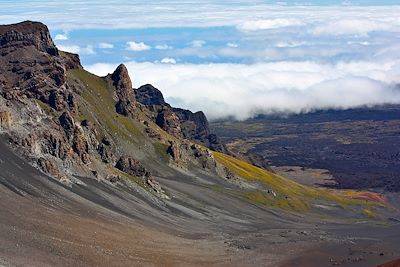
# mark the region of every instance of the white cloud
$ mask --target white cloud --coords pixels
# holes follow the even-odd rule
[[[400,103],[400,89],[395,89],[393,85],[400,80],[400,61],[384,62],[343,62],[335,64],[320,64],[313,62],[284,62],[264,63],[248,65],[242,64],[175,64],[143,63],[129,62],[125,63],[131,73],[135,75],[135,87],[149,82],[159,88],[171,104],[179,107],[188,108],[194,111],[203,110],[210,119],[232,116],[238,119],[245,119],[258,113],[283,112],[306,112],[314,109],[329,108],[344,108],[385,103]],[[117,65],[103,64],[96,64],[87,67],[89,71],[102,75],[112,72]]]
[[[68,40],[68,36],[65,32],[64,34],[57,34],[54,39],[57,41],[58,40]]]
[[[173,47],[166,44],[161,44],[163,45],[157,45],[156,44],[155,49],[160,50],[169,50],[173,49]]]
[[[394,27],[388,23],[375,21],[368,19],[348,19],[344,20],[339,20],[326,23],[316,27],[311,32],[316,35],[364,35],[374,31],[387,31],[392,29]]]
[[[161,63],[168,64],[175,64],[177,63],[175,59],[174,58],[170,58],[166,57],[167,58],[163,58],[161,61]]]
[[[78,45],[58,45],[57,48],[63,51],[77,54],[78,53],[82,50],[81,49]]]
[[[203,47],[206,43],[206,41],[202,40],[195,40],[190,43],[191,46],[196,48]]]
[[[131,41],[132,42],[127,42],[127,50],[136,51],[143,51],[150,50],[151,48],[151,47],[143,42],[139,42]]]
[[[99,43],[98,46],[99,48],[104,49],[110,49],[114,48],[114,45],[110,43],[102,42],[103,43]]]
[[[90,8],[88,8],[88,1],[76,0],[70,3],[65,1],[52,1],[50,6],[46,0],[24,1],[0,1],[0,10],[13,10],[10,14],[4,12],[0,13],[0,20],[2,24],[19,22],[26,20],[43,21],[53,30],[92,29],[120,29],[156,27],[200,27],[233,26],[240,25],[253,20],[267,21],[267,26],[271,21],[288,20],[298,20],[305,24],[315,25],[332,21],[340,21],[346,19],[364,18],[389,22],[398,21],[400,10],[400,5],[370,7],[370,6],[344,6],[339,3],[335,6],[308,6],[304,4],[282,6],[269,4],[270,1],[217,1],[213,0],[191,1],[169,1],[155,0],[148,4],[138,0],[120,0],[116,6],[115,1],[90,1]],[[157,11],[153,12],[156,5]]]
[[[60,50],[72,53],[84,55],[91,55],[96,54],[93,48],[93,46],[89,45],[83,48],[77,45],[58,45],[58,47]]]
[[[245,32],[252,31],[264,30],[282,28],[282,27],[295,26],[302,25],[302,22],[296,19],[286,19],[280,18],[278,19],[273,19],[257,20],[247,21],[242,23],[237,26],[238,29]]]
[[[308,44],[305,42],[298,42],[294,41],[290,41],[288,42],[278,42],[275,46],[275,47],[282,48],[292,48],[302,46]]]
[[[96,54],[96,53],[93,48],[93,46],[89,45],[83,48],[81,48],[79,53],[85,55],[91,55]]]
[[[238,44],[236,43],[228,42],[227,45],[228,47],[233,48],[237,48],[238,46]]]

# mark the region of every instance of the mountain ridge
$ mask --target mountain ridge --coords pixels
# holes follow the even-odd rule
[[[335,237],[335,233],[327,233],[330,226],[339,223],[351,228],[354,221],[374,226],[376,222],[390,223],[386,216],[393,211],[385,198],[378,194],[353,191],[338,191],[305,186],[233,157],[226,148],[210,130],[204,113],[175,108],[166,103],[160,91],[149,84],[134,89],[126,67],[120,64],[113,73],[102,78],[83,70],[77,55],[59,51],[53,44],[46,25],[33,22],[24,22],[16,25],[0,26],[0,40],[7,39],[0,47],[0,126],[2,151],[0,165],[5,171],[0,174],[1,203],[7,208],[1,210],[5,227],[0,229],[7,240],[0,242],[7,259],[15,264],[26,259],[5,248],[10,244],[20,244],[28,253],[23,255],[37,255],[36,247],[45,247],[44,260],[36,258],[38,266],[49,257],[57,263],[85,265],[124,265],[135,262],[147,265],[229,265],[246,266],[256,266],[268,259],[272,266],[284,257],[288,257],[287,251],[282,251],[274,258],[268,253],[269,249],[279,250],[279,242],[297,249],[302,248],[291,239],[312,242],[322,236],[327,243],[334,239],[350,243],[346,236]],[[132,238],[132,232],[141,240],[141,236],[131,228],[137,227],[150,237],[134,247],[139,247],[138,255],[131,251],[123,232],[113,233],[116,221]],[[39,230],[46,224],[29,209],[42,214],[55,230],[53,235],[44,231],[42,235],[28,241],[22,235],[32,223]],[[72,234],[66,234],[63,225],[51,216],[51,211],[64,218],[69,228],[93,238],[93,246]],[[66,252],[73,260],[55,257],[51,252],[53,248],[61,255]],[[162,248],[152,240],[174,245],[174,249]],[[17,238],[6,231],[16,223]],[[18,207],[20,214],[12,213],[12,207]],[[183,251],[178,263],[173,257]],[[328,225],[324,230],[314,225]],[[91,232],[91,225],[101,232]],[[159,253],[161,258],[154,257],[153,252]],[[102,240],[104,232],[109,238]],[[283,235],[282,228],[289,229]]]

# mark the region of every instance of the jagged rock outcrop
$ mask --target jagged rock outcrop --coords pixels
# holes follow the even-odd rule
[[[38,22],[25,21],[20,23],[9,25],[0,25],[0,44],[4,49],[4,47],[19,48],[26,46],[33,45],[38,50],[49,54],[53,56],[59,55],[58,49],[55,46],[53,42],[48,29],[46,25]]]
[[[122,156],[118,161],[115,167],[120,170],[130,175],[141,178],[146,184],[148,186],[156,192],[162,195],[162,197],[166,197],[163,190],[162,189],[160,184],[155,180],[150,171],[149,171],[138,161],[130,157],[126,156]]]
[[[112,81],[116,91],[117,102],[115,107],[117,112],[122,115],[127,116],[135,117],[136,106],[136,101],[134,92],[132,87],[132,83],[127,70],[126,65],[120,64],[111,76]]]
[[[174,136],[178,138],[182,137],[181,125],[178,117],[170,108],[165,106],[162,110],[158,112],[155,122],[159,126],[164,130]]]
[[[179,163],[181,156],[180,148],[178,143],[174,141],[170,141],[170,144],[167,151],[170,156],[171,154],[172,159],[177,163]]]
[[[68,140],[72,140],[71,139],[73,135],[75,125],[74,120],[70,113],[69,112],[65,112],[59,117],[59,121],[62,128],[63,128]]]
[[[183,138],[194,141],[219,152],[228,153],[229,152],[225,145],[220,141],[216,135],[210,132],[208,120],[203,112],[199,111],[194,113],[189,110],[171,107],[168,103],[166,103],[162,94],[158,89],[147,83],[146,85],[142,86],[135,90],[134,89],[137,101],[154,113],[153,117],[156,124],[169,133],[179,138]]]
[[[62,160],[65,160],[71,156],[73,152],[72,149],[65,138],[56,134],[49,132],[44,132],[41,136],[42,140],[41,141],[41,153],[51,155]],[[37,137],[34,138],[37,139]]]
[[[87,140],[83,131],[79,126],[75,126],[73,136],[73,140],[72,147],[74,152],[79,156],[81,160],[84,164],[88,164],[90,162],[89,155],[89,145]]]
[[[167,151],[175,163],[182,166],[194,163],[204,168],[212,168],[213,160],[203,147],[191,144],[181,138],[189,139],[203,144],[201,136],[210,136],[207,120],[202,112],[193,113],[187,110],[175,109],[168,104],[159,90],[148,84],[134,90],[126,67],[122,64],[111,74],[104,78],[91,76],[83,70],[78,55],[57,50],[51,38],[47,27],[40,23],[24,22],[19,24],[0,26],[0,107],[0,124],[1,128],[9,128],[12,121],[11,114],[19,121],[14,129],[6,129],[12,141],[34,165],[50,175],[73,181],[73,175],[86,175],[105,178],[113,175],[112,166],[131,175],[141,178],[144,183],[158,193],[162,193],[161,187],[144,165],[135,159],[120,155],[130,155],[132,147],[125,147],[127,143],[137,143],[136,137],[146,136],[145,147],[153,144],[156,152],[163,153],[163,161]],[[114,117],[118,117],[117,113],[133,118],[133,120],[118,121],[113,121]],[[99,90],[115,89],[114,95],[101,94]],[[106,109],[99,111],[98,103],[107,105]],[[109,105],[112,96],[116,107]],[[110,179],[116,182],[123,177]],[[140,151],[140,144],[138,150],[146,156],[146,151]],[[170,141],[169,149],[164,146]],[[142,114],[148,116],[144,120]],[[140,108],[141,115],[136,108]],[[107,113],[101,113],[107,109]]]
[[[52,176],[57,176],[59,175],[59,171],[58,169],[53,162],[48,159],[42,157],[38,159],[37,163],[39,167],[43,172],[51,175]]]
[[[110,163],[114,162],[114,156],[107,146],[103,145],[105,144],[100,144],[97,149],[98,153],[100,156],[101,160],[105,163]]]
[[[138,102],[144,105],[148,108],[153,111],[157,111],[161,109],[164,106],[169,106],[165,101],[163,96],[161,92],[156,88],[149,84],[147,84],[142,86],[135,90],[135,92],[136,98]]]
[[[59,51],[59,52],[61,56],[64,60],[64,64],[67,70],[76,69],[83,69],[83,68],[80,61],[79,55],[72,53],[61,51]]]
[[[50,92],[65,85],[65,69],[64,62],[53,42],[46,26],[41,23],[27,21],[21,23],[10,25],[0,25],[0,49],[1,53],[0,60],[0,92],[6,99],[13,100],[19,100],[22,95],[32,98],[39,99],[48,104]]]
[[[115,166],[118,169],[126,173],[136,177],[150,177],[151,173],[138,161],[130,157],[126,156],[122,156],[118,161]]]

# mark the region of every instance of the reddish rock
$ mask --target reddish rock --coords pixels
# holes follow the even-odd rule
[[[59,175],[59,171],[54,163],[48,159],[44,158],[39,158],[37,162],[40,169],[44,172],[52,176],[56,176]]]
[[[172,159],[176,162],[179,162],[180,160],[181,155],[180,154],[179,145],[176,143],[178,142],[170,141],[170,146],[168,148],[167,152],[171,155]]]
[[[81,158],[82,162],[86,164],[90,162],[89,157],[88,150],[89,152],[89,146],[84,134],[82,130],[77,127],[75,127],[74,132],[73,142],[72,147],[74,152]]]
[[[37,98],[48,104],[49,93],[56,88],[64,86],[66,78],[64,62],[53,42],[46,26],[40,23],[27,21],[21,23],[9,25],[0,25],[0,83],[3,89],[2,92],[5,98],[11,100],[18,100],[23,95],[32,98]]]
[[[377,266],[378,267],[400,267],[400,259],[396,259],[398,260],[394,260]]]

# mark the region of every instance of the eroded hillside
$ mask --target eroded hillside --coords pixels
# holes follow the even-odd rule
[[[389,233],[395,226],[396,210],[382,195],[365,192],[329,190],[302,185],[235,158],[217,136],[211,132],[204,113],[180,109],[166,103],[160,91],[148,84],[134,90],[127,68],[122,64],[112,73],[104,77],[98,77],[84,70],[77,55],[59,51],[55,46],[45,25],[34,22],[24,22],[19,24],[0,26],[0,71],[1,165],[2,239],[0,243],[0,259],[7,265],[28,264],[30,257],[35,257],[34,266],[50,261],[52,265],[125,265],[129,264],[175,266],[199,265],[260,266],[261,262],[274,266],[307,248],[329,245],[353,244],[360,236],[349,237],[347,232],[339,234],[331,230],[331,225],[339,225],[345,229],[352,229],[354,222],[363,225],[359,231],[384,225]],[[385,240],[385,252],[396,253],[390,245],[393,240]],[[367,247],[369,243],[359,238],[358,246]],[[380,255],[371,253],[370,258],[378,260]],[[44,230],[47,222],[52,231]],[[33,236],[28,241],[23,233]],[[90,242],[80,236],[90,236]],[[287,246],[291,247],[288,251],[280,249]],[[8,249],[20,245],[19,250]],[[76,234],[69,233],[66,227]]]

